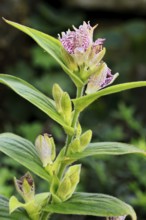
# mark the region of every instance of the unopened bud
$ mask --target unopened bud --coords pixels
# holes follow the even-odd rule
[[[79,138],[75,138],[70,144],[68,150],[69,148],[69,153],[75,153],[80,151],[80,139]]]
[[[76,132],[76,137],[80,137],[80,136],[82,132],[82,128],[79,122],[78,121]]]
[[[61,102],[62,114],[63,118],[64,116],[64,120],[69,126],[71,123],[72,108],[71,98],[70,100],[70,98],[68,94],[69,93],[64,92],[61,98]]]
[[[91,75],[98,71],[99,68],[97,68],[101,66],[99,64],[103,57],[104,57],[106,50],[104,47],[99,53],[95,53],[94,49],[90,54],[89,63],[89,68],[86,72],[85,70],[83,77],[85,77],[82,79],[87,80],[88,80]]]
[[[35,143],[36,149],[41,160],[43,164],[43,167],[45,167],[50,164],[52,164],[54,159],[55,159],[56,155],[55,143],[54,142],[53,138],[48,136],[48,134],[43,134],[45,135],[39,135],[36,140]]]
[[[61,51],[62,52],[62,56],[65,63],[71,71],[75,72],[78,71],[78,67],[72,56],[70,54],[66,52],[66,49],[65,51],[63,47]]]
[[[80,140],[80,151],[83,151],[87,146],[90,142],[92,137],[92,131],[90,130],[88,130],[82,134]]]
[[[81,165],[74,165],[70,167],[69,167],[64,177],[60,183],[59,188],[58,186],[57,196],[63,201],[64,201],[70,198],[74,192],[78,183],[79,183],[81,167]]]
[[[90,55],[90,62],[89,60],[90,70],[93,71],[94,71],[97,66],[101,61],[105,54],[106,50],[104,47],[99,53],[95,54],[93,50],[92,53]]]
[[[53,92],[52,90],[53,97],[55,101],[57,111],[60,113],[62,112],[61,103],[61,98],[64,92],[63,91],[59,85],[58,84],[54,84],[53,87]]]
[[[58,84],[54,84],[53,89],[53,97],[55,101],[57,111],[58,111],[63,118],[65,122],[69,125],[71,124],[72,114],[72,105],[71,100],[68,93],[63,91],[59,85]]]
[[[57,195],[62,201],[65,201],[68,197],[70,195],[71,183],[70,179],[69,178],[65,178],[61,184],[60,185],[58,190]]]
[[[27,173],[18,180],[19,179],[14,178],[15,185],[18,192],[26,202],[32,200],[34,198],[35,190],[34,180],[33,179],[29,172],[27,172]]]

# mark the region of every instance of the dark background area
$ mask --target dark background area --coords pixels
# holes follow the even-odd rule
[[[65,31],[73,25],[78,26],[84,21],[90,21],[91,25],[99,24],[95,32],[95,39],[101,37],[106,38],[105,44],[107,51],[106,55],[104,59],[112,70],[112,74],[119,71],[120,75],[113,84],[141,80],[146,80],[146,1],[142,0],[124,0],[120,1],[110,0],[106,1],[98,0],[76,0],[70,1],[64,0],[56,1],[34,0],[0,0],[0,16],[40,30],[56,37],[58,33]],[[105,97],[93,103],[81,116],[81,120],[84,130],[91,128],[93,131],[93,141],[117,141],[131,143],[142,149],[146,149],[145,139],[146,129],[146,104],[145,100],[146,88],[140,88]],[[109,194],[117,197],[131,204],[135,209],[140,220],[146,220],[146,161],[144,157],[138,155],[114,156],[101,156],[83,160],[83,166],[80,184],[77,191],[97,192]],[[74,87],[67,75],[63,72],[56,62],[33,42],[28,36],[9,26],[0,18],[0,68],[1,73],[10,74],[24,79],[35,86],[50,97],[53,83],[57,82],[74,97]],[[61,127],[29,103],[18,96],[5,86],[0,85],[0,132],[13,132],[26,138],[34,142],[37,135],[44,132],[50,133],[54,136],[58,149],[64,145],[65,136]],[[1,154],[0,183],[0,193],[8,197],[14,193],[13,180],[13,176],[22,176],[26,170],[12,160]],[[47,190],[47,185],[40,180],[36,178],[36,185],[37,191]],[[97,217],[73,216],[64,216],[63,219],[97,219]],[[61,217],[56,215],[53,219],[58,219]]]

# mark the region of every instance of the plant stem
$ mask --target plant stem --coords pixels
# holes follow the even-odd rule
[[[69,145],[74,137],[75,136],[78,123],[78,121],[80,113],[79,111],[75,109],[74,112],[73,118],[72,121],[71,127],[74,128],[74,134],[72,135],[67,135],[65,147],[64,157],[66,157],[68,150]],[[61,179],[65,169],[67,165],[63,160],[62,162],[59,169],[58,174],[58,178]],[[84,87],[78,87],[77,90],[76,98],[78,98],[82,96],[83,95],[83,91]],[[46,219],[41,219],[44,220],[48,220]]]
[[[77,126],[80,113],[79,111],[75,109],[74,113],[71,127],[74,128],[74,134],[72,136],[68,135],[66,141],[66,146],[65,144],[66,150],[65,151],[65,155],[67,155],[67,153],[69,145],[71,142],[76,132],[76,130]],[[77,87],[77,93],[76,98],[78,98],[82,96],[83,95],[83,91],[84,87]]]
[[[76,109],[74,112],[72,123],[72,128],[74,128],[74,134],[72,135],[67,135],[65,147],[65,151],[64,156],[66,156],[68,151],[69,144],[70,144],[76,132],[76,128],[78,123],[78,119],[80,114],[80,111],[79,113]],[[58,177],[61,178],[63,173],[66,166],[67,165],[63,162],[60,167],[58,174]],[[80,87],[78,88],[77,89],[77,93],[76,98],[78,98],[82,96],[84,87]]]

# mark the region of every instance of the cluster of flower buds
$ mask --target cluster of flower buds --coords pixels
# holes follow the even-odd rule
[[[70,154],[85,151],[83,150],[87,147],[91,140],[92,136],[92,132],[91,130],[87,130],[87,131],[82,134],[82,135],[77,137],[74,139],[73,140],[70,144],[69,147],[69,151],[68,153]]]
[[[60,182],[58,188],[56,192],[56,196],[62,201],[64,201],[70,198],[74,192],[78,183],[79,183],[80,178],[81,166],[82,165],[72,165],[74,166],[70,166],[64,175],[64,176]]]
[[[59,34],[59,39],[63,46],[66,52],[70,55],[70,60],[65,54],[65,59],[67,59],[67,61],[72,68],[71,70],[76,74],[78,74],[78,76],[85,84],[88,83],[87,89],[86,92],[88,94],[93,93],[112,83],[118,75],[118,74],[113,75],[111,74],[111,70],[107,67],[106,63],[101,60],[104,56],[105,52],[105,48],[103,48],[103,44],[105,40],[106,39],[98,38],[94,43],[93,38],[93,32],[97,25],[93,27],[89,23],[83,22],[83,25],[80,25],[78,29],[77,28],[73,26],[73,31],[69,30],[65,33],[66,32],[62,32],[61,37]],[[71,61],[73,64],[71,66]]]

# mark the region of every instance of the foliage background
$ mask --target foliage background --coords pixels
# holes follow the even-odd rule
[[[78,26],[83,20],[88,21],[89,19],[92,25],[99,24],[95,34],[95,38],[100,37],[106,38],[105,44],[107,51],[105,59],[113,73],[118,72],[121,74],[115,83],[134,81],[141,80],[146,80],[146,19],[145,15],[146,9],[146,5],[145,1],[138,0],[133,1],[129,0],[116,3],[117,1],[109,0],[107,5],[104,1],[96,0],[88,0],[84,1],[78,0],[71,1],[63,0],[54,1],[36,0],[0,0],[0,15],[6,18],[35,28],[57,37],[57,34],[70,28],[72,24]],[[146,88],[141,88],[102,98],[95,102],[82,114],[81,119],[84,129],[93,128],[93,141],[118,141],[132,143],[141,148],[146,149],[145,135],[146,127],[146,109],[145,98]],[[133,205],[140,219],[146,220],[146,160],[141,156],[133,155],[115,157],[103,156],[83,160],[83,167],[81,180],[78,190],[81,191],[105,193],[116,196]],[[47,95],[51,96],[51,89],[54,82],[57,82],[74,97],[74,87],[67,76],[63,72],[56,62],[41,49],[28,37],[16,30],[6,24],[1,19],[0,24],[0,66],[1,72],[17,76],[22,78],[34,85]],[[20,98],[5,86],[0,85],[0,132],[8,131],[16,133],[34,142],[37,135],[44,132],[51,133],[55,138],[58,149],[63,146],[65,137],[63,132],[60,127],[37,109],[26,101]],[[1,158],[0,165],[0,193],[9,197],[14,192],[13,181],[13,176],[18,176],[23,175],[26,170],[4,155],[0,154]],[[47,185],[36,178],[37,192],[47,189]],[[72,216],[71,219],[89,219],[89,217],[79,216]],[[60,219],[57,215],[53,219]],[[68,216],[63,218],[68,219]]]

